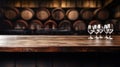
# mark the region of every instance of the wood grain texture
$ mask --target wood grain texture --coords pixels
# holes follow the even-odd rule
[[[112,40],[87,40],[88,36],[82,36],[70,35],[72,36],[68,35],[51,35],[53,36],[49,35],[18,35],[20,36],[16,35],[1,35],[0,38],[0,52],[94,52],[98,51],[96,52],[116,51],[120,51],[120,36],[113,36],[114,39]]]

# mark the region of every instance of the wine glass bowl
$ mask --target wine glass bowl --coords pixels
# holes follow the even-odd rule
[[[109,31],[108,34],[109,32],[109,37],[107,38],[112,39],[113,39],[111,36],[112,32],[113,34],[114,28],[113,24],[108,24]]]
[[[98,39],[100,38],[97,36],[100,31],[98,27],[98,24],[95,24],[93,27],[95,35],[96,34],[95,38]]]
[[[91,35],[87,38],[90,39],[95,39],[92,37],[93,31],[94,33],[93,26],[92,25],[88,25],[88,33]]]
[[[107,35],[109,32],[109,24],[105,24],[104,27],[104,31],[106,34],[105,39],[109,39],[108,35]]]
[[[114,25],[110,23],[108,23],[103,25],[101,24],[93,24],[95,25],[90,24],[88,25],[88,29],[87,30],[90,35],[88,39],[95,39],[93,38],[98,39],[104,39],[102,38],[107,39],[113,39],[111,36],[112,32],[113,34],[114,29]],[[94,38],[91,36],[94,32],[95,33],[95,37]],[[106,35],[103,37],[102,35],[103,31]],[[99,35],[98,36],[98,34],[99,34]]]

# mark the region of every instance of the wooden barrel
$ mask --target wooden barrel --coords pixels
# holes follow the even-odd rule
[[[37,20],[32,20],[30,25],[30,29],[34,29],[41,30],[43,27],[43,25],[41,21]]]
[[[106,24],[109,23],[116,25],[118,21],[117,19],[108,19],[110,20],[106,20],[105,24],[106,22]]]
[[[41,21],[37,20],[32,20],[31,23],[32,24],[36,23],[37,24],[42,26],[43,28],[43,25]]]
[[[105,9],[96,9],[94,12],[94,13],[97,17],[97,18],[101,20],[105,20],[109,18],[109,11]]]
[[[120,19],[120,11],[115,13],[115,18],[116,18]]]
[[[34,17],[34,11],[32,9],[28,8],[24,9],[23,9],[21,13],[21,17],[25,20],[29,20],[32,19],[33,15]]]
[[[4,13],[4,14],[6,18],[11,20],[16,18],[18,16],[19,12],[20,11],[16,8],[6,8],[5,12]]]
[[[100,24],[101,24],[101,22],[97,20],[92,20],[92,22],[91,20],[89,24],[91,25]]]
[[[60,22],[58,27],[60,31],[61,30],[67,30],[67,31],[71,30],[71,22],[67,20],[64,20]]]
[[[15,29],[24,29],[28,28],[28,23],[26,21],[22,20],[17,20],[16,22]]]
[[[94,15],[93,14],[92,10],[88,9],[82,9],[80,12],[80,13],[82,17],[82,18],[87,20],[92,19]]]
[[[115,18],[120,19],[120,6],[117,6],[115,12]]]
[[[2,24],[1,24],[4,30],[5,29],[9,29],[13,28],[13,25],[11,21],[9,20],[3,20]]]
[[[41,20],[45,20],[49,18],[50,14],[51,13],[47,10],[49,9],[43,8],[39,9],[38,10],[36,13],[36,17]]]
[[[86,25],[84,21],[78,20],[74,22],[73,27],[75,31],[86,30]]]
[[[56,22],[52,20],[49,20],[45,22],[44,25],[45,30],[52,29],[56,29],[57,27],[57,23]]]
[[[57,20],[61,20],[65,17],[65,13],[63,9],[57,8],[52,10],[52,15],[53,19]]]
[[[68,19],[70,20],[74,20],[78,19],[79,15],[79,12],[77,10],[73,9],[69,9],[66,13]]]

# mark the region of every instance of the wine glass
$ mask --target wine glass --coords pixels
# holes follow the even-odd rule
[[[98,24],[99,34],[100,32],[99,38],[102,39],[103,38],[101,34],[102,34],[103,30],[103,26],[100,24]]]
[[[110,25],[106,24],[104,26],[104,31],[106,34],[105,39],[108,39],[108,35],[107,35],[109,32],[109,26]]]
[[[114,28],[113,24],[108,24],[109,32],[108,31],[109,35],[108,39],[109,37],[109,39],[113,39],[111,36],[111,35],[114,30]]]
[[[93,31],[94,33],[93,26],[92,25],[88,25],[88,33],[91,35],[87,38],[90,39],[95,39],[92,37]]]
[[[99,39],[98,34],[100,31],[98,27],[98,24],[95,24],[93,27],[95,35],[96,34],[95,38],[98,39]]]

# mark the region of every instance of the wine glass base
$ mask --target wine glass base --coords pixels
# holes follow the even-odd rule
[[[105,36],[104,39],[109,39],[109,37],[107,36]]]
[[[95,36],[95,39],[99,39],[99,37],[97,36]]]
[[[97,37],[97,38],[94,39],[101,39]]]
[[[99,36],[99,39],[103,39],[103,37],[101,36]]]
[[[91,37],[88,37],[88,39],[92,39],[91,40],[95,38]]]
[[[113,38],[108,38],[111,40],[113,40]]]

